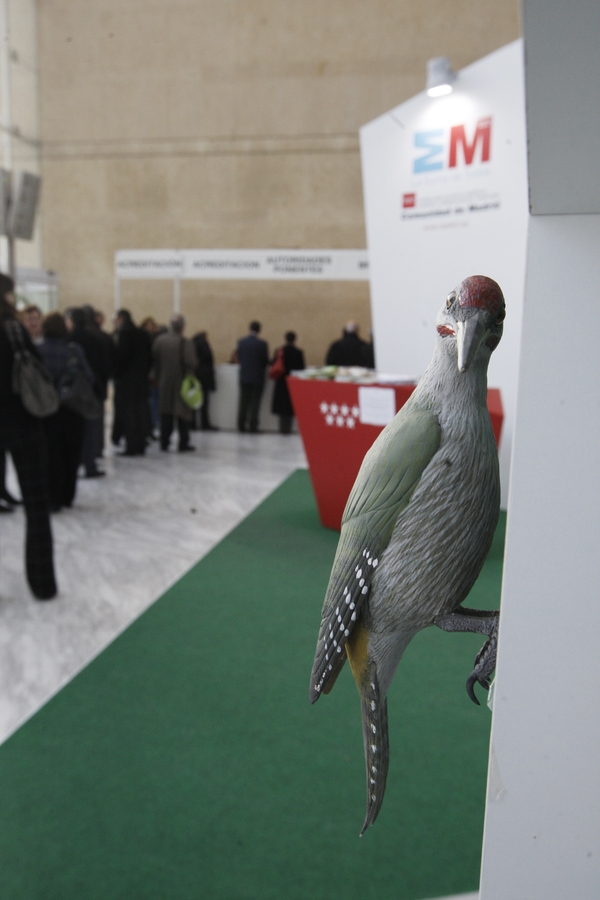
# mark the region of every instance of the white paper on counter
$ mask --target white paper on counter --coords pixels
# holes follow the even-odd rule
[[[392,388],[370,387],[361,387],[358,388],[359,399],[360,417],[360,423],[381,426],[385,426],[393,419],[396,413],[396,401],[395,392]]]

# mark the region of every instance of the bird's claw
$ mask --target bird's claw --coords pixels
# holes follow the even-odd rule
[[[489,677],[495,669],[496,659],[499,611],[486,612],[459,608],[454,613],[436,618],[434,624],[446,631],[474,632],[488,635],[488,639],[476,656],[473,670],[466,681],[466,689],[469,697],[476,705],[480,705],[473,688],[476,682],[488,692],[490,685]]]
[[[489,691],[490,685],[488,678],[479,678],[474,670],[469,676],[466,683],[466,687],[469,698],[479,707],[480,703],[475,693],[474,688],[475,683],[479,684],[487,691]]]
[[[496,617],[489,637],[477,655],[474,664],[474,668],[467,681],[467,692],[471,700],[478,705],[480,705],[474,692],[474,685],[477,681],[487,692],[490,686],[489,678],[496,666],[497,637],[498,625],[498,618]]]

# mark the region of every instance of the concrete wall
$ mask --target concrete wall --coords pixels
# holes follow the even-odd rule
[[[251,3],[222,0],[40,0],[39,37],[44,193],[44,264],[61,274],[61,305],[89,301],[108,311],[112,305],[112,262],[115,249],[146,247],[365,247],[365,240],[358,139],[359,126],[423,89],[427,58],[448,53],[457,69],[519,36],[517,2],[499,4],[493,0],[298,0],[289,4],[266,0]],[[357,317],[365,333],[370,323],[368,287],[360,284],[207,282],[182,286],[182,307],[192,329],[207,328],[219,361],[227,360],[236,339],[255,315],[265,322],[265,337],[274,345],[288,327],[297,330],[309,362],[318,363],[348,317]],[[124,287],[123,302],[138,316],[149,313],[164,319],[172,305],[169,284],[131,283]]]

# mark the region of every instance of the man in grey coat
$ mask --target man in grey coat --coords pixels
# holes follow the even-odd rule
[[[189,374],[193,374],[197,361],[193,342],[183,337],[185,322],[183,316],[175,314],[171,317],[169,330],[155,339],[153,346],[154,374],[158,384],[160,424],[160,449],[167,452],[176,417],[179,436],[178,451],[183,452],[196,449],[189,443],[190,426],[193,419],[193,412],[182,400],[180,394],[181,385],[184,377]]]

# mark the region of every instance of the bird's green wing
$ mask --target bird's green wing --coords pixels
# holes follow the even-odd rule
[[[399,517],[407,507],[425,469],[440,446],[441,432],[437,418],[431,410],[417,407],[408,402],[381,434],[365,456],[344,512],[341,533],[322,612],[322,618],[310,686],[311,703],[330,690],[346,658],[345,644],[362,608],[369,595],[371,580]]]

